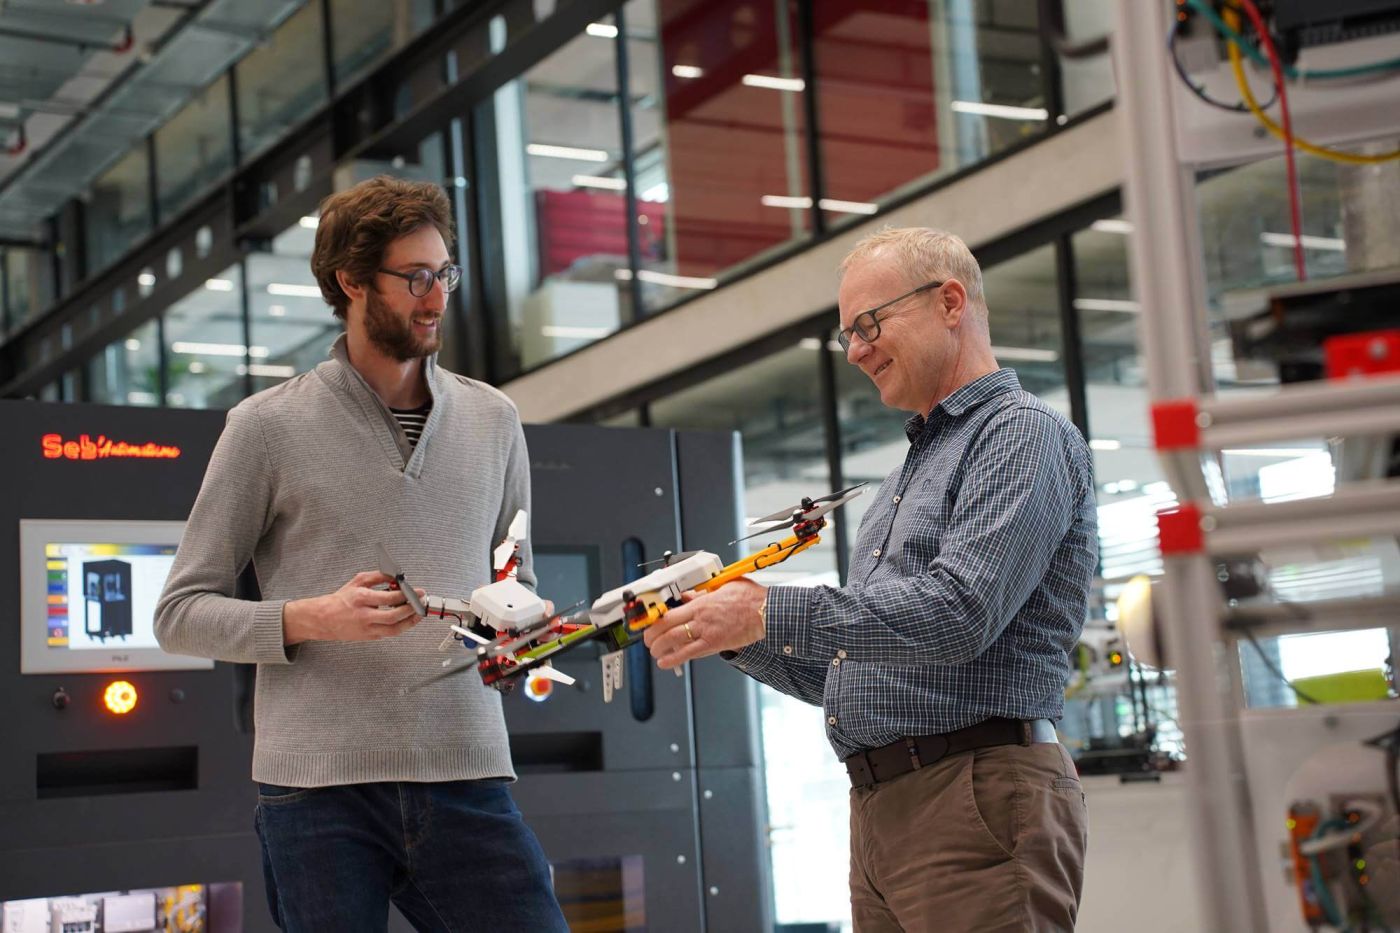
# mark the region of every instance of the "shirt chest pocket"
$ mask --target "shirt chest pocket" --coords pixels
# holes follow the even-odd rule
[[[939,556],[946,531],[951,505],[948,500],[946,486],[936,478],[913,487],[903,499],[900,511],[892,527],[891,550],[900,554],[906,566],[912,570],[921,569]]]

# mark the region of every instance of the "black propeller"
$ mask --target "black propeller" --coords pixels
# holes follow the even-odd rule
[[[752,526],[766,522],[773,522],[790,518],[794,512],[800,511],[805,512],[820,504],[838,499],[855,490],[863,488],[867,483],[863,482],[812,500],[805,497],[799,505],[776,512],[770,515],[754,519],[748,524]]]
[[[427,616],[426,608],[411,585],[407,583],[403,573],[382,543],[376,545],[381,572],[393,578],[399,589],[403,593],[408,604],[419,616]]]
[[[786,514],[787,520],[772,524],[751,534],[735,540],[730,545],[793,527],[800,523],[815,521],[859,495],[867,483],[861,483],[814,500],[804,500],[804,505],[794,509],[789,513],[777,513],[777,517],[781,518]],[[750,524],[755,524],[759,521],[774,521],[773,517],[756,520]]]

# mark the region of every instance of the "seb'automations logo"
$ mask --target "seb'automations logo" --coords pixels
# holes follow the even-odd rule
[[[76,439],[65,440],[59,433],[43,434],[42,441],[43,458],[49,459],[92,460],[111,458],[174,459],[180,456],[181,450],[178,446],[158,444],[153,442],[135,443],[114,440],[100,434],[95,440],[88,434],[79,435]]]

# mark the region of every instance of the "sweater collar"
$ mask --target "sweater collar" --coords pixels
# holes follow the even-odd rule
[[[376,418],[385,423],[387,430],[378,433],[386,454],[397,468],[415,476],[421,467],[422,453],[430,434],[441,414],[443,390],[436,352],[424,359],[424,376],[433,406],[417,446],[410,445],[389,408],[351,363],[348,354],[346,334],[342,333],[331,346],[328,360],[317,367],[317,371],[333,389],[346,398],[371,422]]]

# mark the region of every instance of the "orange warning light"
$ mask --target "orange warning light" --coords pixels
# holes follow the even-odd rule
[[[554,685],[553,681],[543,676],[537,676],[532,672],[527,678],[525,688],[527,697],[537,702],[542,702],[552,694]]]
[[[105,691],[103,698],[104,706],[114,714],[123,715],[134,709],[137,703],[138,695],[134,685],[122,679],[109,684]]]

